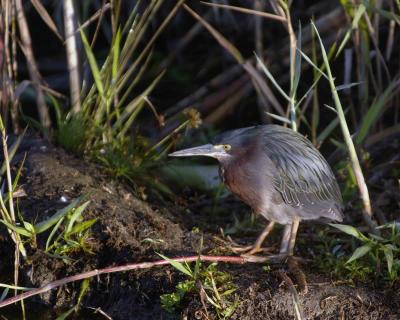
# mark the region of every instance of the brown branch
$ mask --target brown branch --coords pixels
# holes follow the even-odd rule
[[[184,98],[169,108],[164,112],[164,116],[169,117],[176,115],[182,110],[189,106],[198,105],[200,101],[204,100],[211,92],[216,91],[221,87],[227,88],[232,81],[236,81],[239,77],[243,76],[248,83],[244,85],[251,85],[248,74],[243,74],[243,65],[234,64],[232,67],[217,75],[190,95]],[[315,22],[321,35],[323,34],[327,45],[333,43],[337,38],[336,33],[345,23],[345,16],[342,8],[338,7],[326,15],[320,18]],[[286,58],[289,52],[289,46],[285,44],[289,39],[285,39],[282,43],[281,47],[282,47],[276,55],[272,56],[270,67],[273,74],[281,67],[276,62],[279,58],[283,65],[285,66],[289,65],[289,60]],[[312,34],[310,26],[308,26],[303,29],[302,43],[303,43],[302,50],[308,55],[311,51]],[[289,80],[290,76],[286,73],[277,79],[283,83]],[[245,60],[245,62],[254,63],[254,57]],[[307,64],[302,64],[302,68],[308,68]],[[165,131],[168,131],[169,127],[168,125]]]
[[[75,275],[51,282],[39,288],[34,289],[15,296],[0,302],[0,308],[1,308],[25,299],[51,290],[71,282],[82,280],[103,274],[107,274],[116,272],[120,272],[132,270],[153,268],[152,267],[171,264],[166,260],[159,260],[153,262],[133,263],[121,266],[109,267],[102,269],[97,269]],[[247,261],[245,258],[236,256],[205,256],[201,255],[199,256],[179,257],[170,259],[179,262],[193,262],[199,259],[202,261],[217,262],[224,262],[229,263],[242,264]]]
[[[201,1],[201,3],[208,6],[226,9],[243,13],[250,14],[263,17],[266,18],[285,22],[286,18],[282,16],[277,15],[264,12],[263,12],[259,10],[254,10],[246,8],[235,6],[219,4],[212,3],[206,2]]]
[[[231,43],[218,31],[210,24],[194,11],[187,5],[183,3],[183,8],[189,13],[198,21],[202,24],[205,29],[217,40],[220,45],[228,51],[239,64],[243,64],[244,60],[241,54],[237,48]]]
[[[41,81],[36,61],[34,57],[29,29],[23,9],[23,5],[21,0],[16,0],[15,3],[17,14],[17,19],[19,27],[20,34],[22,42],[21,48],[26,58],[28,70],[34,87],[36,92],[36,100],[41,126],[42,124],[43,128],[49,130],[51,125],[50,115],[45,101],[45,97],[42,90],[40,85]],[[45,135],[49,134],[45,131]]]

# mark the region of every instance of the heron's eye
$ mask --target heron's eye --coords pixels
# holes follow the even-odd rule
[[[225,151],[229,151],[231,148],[232,147],[228,144],[224,144],[223,147],[223,148]]]

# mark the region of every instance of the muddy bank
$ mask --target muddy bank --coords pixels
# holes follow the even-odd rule
[[[29,138],[25,141],[16,158],[17,163],[27,153],[21,184],[27,196],[19,198],[19,207],[26,221],[40,221],[50,216],[58,209],[66,206],[68,201],[85,194],[91,203],[84,213],[84,219],[96,218],[97,222],[93,225],[90,240],[91,254],[78,251],[71,255],[72,261],[67,263],[42,252],[49,233],[37,236],[37,248],[29,248],[30,261],[24,261],[20,271],[20,286],[39,287],[51,281],[82,272],[130,262],[152,261],[160,259],[156,252],[170,256],[195,255],[202,233],[192,227],[197,226],[204,231],[203,254],[231,254],[218,239],[218,227],[223,228],[232,221],[232,217],[213,219],[199,209],[194,212],[186,212],[184,207],[169,203],[147,203],[135,197],[132,190],[103,173],[100,168],[38,139]],[[172,292],[178,282],[186,278],[171,267],[158,267],[148,270],[113,274],[92,279],[89,290],[82,302],[81,312],[76,318],[93,318],[92,308],[99,308],[114,319],[175,319],[179,318],[194,319],[215,317],[211,305],[205,306],[197,293],[182,301],[181,308],[171,314],[161,308],[160,295]],[[362,284],[351,285],[341,282],[334,282],[326,275],[317,273],[310,263],[303,266],[309,285],[309,293],[299,295],[299,302],[307,319],[400,319],[400,298],[395,289],[378,289]],[[235,293],[238,303],[232,319],[287,319],[294,318],[295,311],[292,294],[276,271],[286,271],[286,265],[273,266],[265,272],[262,265],[228,265],[220,264],[219,269],[228,272],[237,288]],[[27,309],[33,303],[49,309],[58,308],[63,309],[74,305],[80,290],[80,283],[73,283],[29,299]],[[0,281],[11,283],[13,259],[2,259]],[[13,247],[5,230],[0,228],[0,250],[12,258]],[[0,313],[5,315],[14,307],[6,307]],[[235,237],[237,241],[252,241]]]

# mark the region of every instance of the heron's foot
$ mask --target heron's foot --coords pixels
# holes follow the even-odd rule
[[[277,254],[264,255],[246,254],[242,254],[241,257],[245,259],[246,262],[259,263],[260,263],[281,264],[285,262],[287,255]]]
[[[240,255],[248,262],[259,263],[282,264],[287,264],[289,272],[301,276],[302,272],[301,268],[299,266],[299,262],[309,262],[308,260],[300,257],[291,256],[286,253],[271,254],[265,255],[258,255],[245,253]],[[302,283],[306,282],[304,280]],[[305,280],[305,275],[304,278]]]
[[[273,251],[275,249],[271,247],[262,247],[255,244],[254,245],[248,246],[231,246],[230,248],[233,252],[237,254],[248,255],[253,255],[257,253],[269,253]]]

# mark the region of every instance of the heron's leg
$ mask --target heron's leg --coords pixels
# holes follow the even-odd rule
[[[298,229],[299,227],[300,219],[297,217],[295,217],[291,226],[291,230],[290,239],[288,247],[288,254],[289,256],[293,256],[295,243]]]
[[[276,223],[272,221],[268,223],[268,224],[264,229],[260,235],[258,237],[252,248],[248,253],[249,254],[253,254],[263,250],[261,248],[261,247],[264,241],[268,235],[269,235],[273,228],[275,224]]]
[[[287,262],[289,271],[294,277],[297,284],[298,284],[300,291],[305,293],[308,291],[308,287],[305,275],[301,269],[298,263],[298,259],[293,256],[294,247],[297,233],[299,227],[300,219],[296,217],[291,224],[285,226],[281,243],[280,252],[278,255],[273,256],[263,257],[252,255],[241,255],[244,257],[250,262],[260,262],[281,263],[285,261]]]
[[[261,251],[263,251],[261,247],[263,242],[273,229],[275,222],[271,221],[267,225],[258,237],[256,241],[252,246],[242,247],[238,247],[232,248],[234,252],[238,253],[242,253],[244,252],[247,254],[251,255]]]
[[[299,227],[300,219],[297,217],[295,217],[291,225],[285,225],[285,228],[283,233],[282,242],[281,240],[280,254],[284,254],[290,256],[292,256],[294,251],[294,247],[297,233]]]
[[[292,223],[290,233],[290,239],[288,244],[288,248],[287,257],[288,268],[290,272],[294,277],[295,281],[298,285],[299,290],[304,293],[308,293],[308,286],[307,282],[306,277],[299,264],[297,259],[293,256],[296,237],[299,226],[300,219],[296,216]]]
[[[287,224],[289,225],[285,225],[282,238],[281,243],[279,254],[266,257],[262,257],[251,254],[246,254],[242,255],[247,261],[252,262],[262,262],[264,261],[282,263],[288,257],[291,237],[292,231],[292,224]],[[257,243],[259,239],[257,239],[256,243],[257,245]],[[263,235],[264,231],[260,236]],[[269,225],[268,225],[266,229],[267,229]]]
[[[285,255],[287,255],[289,250],[289,246],[291,235],[292,225],[290,224],[286,225],[285,225],[281,242],[280,250],[280,254]]]

